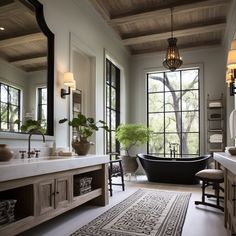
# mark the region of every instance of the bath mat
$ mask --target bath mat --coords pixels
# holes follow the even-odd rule
[[[102,214],[87,224],[76,231],[70,236],[135,236],[133,235],[142,236],[177,236],[181,235],[191,193],[184,193],[180,192],[166,191],[143,189],[139,189],[129,197]]]

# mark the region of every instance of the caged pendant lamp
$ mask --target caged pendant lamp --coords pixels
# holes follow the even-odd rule
[[[168,46],[166,54],[166,57],[163,62],[163,66],[171,71],[174,71],[181,66],[183,62],[180,56],[179,55],[179,51],[176,44],[177,43],[177,39],[174,37],[173,36],[173,11],[171,7],[171,38],[168,38]]]

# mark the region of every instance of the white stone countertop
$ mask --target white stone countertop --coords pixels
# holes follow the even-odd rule
[[[0,182],[28,177],[57,172],[86,167],[100,164],[109,163],[109,155],[97,155],[89,154],[85,156],[52,156],[27,159],[29,158],[21,159],[13,159],[9,161],[5,162],[0,162]]]
[[[231,155],[227,153],[223,152],[218,152],[220,153],[214,153],[214,160],[215,160],[221,164],[223,166],[232,172],[232,173],[236,175],[236,155]]]

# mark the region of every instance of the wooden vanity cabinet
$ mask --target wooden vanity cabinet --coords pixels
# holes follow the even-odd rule
[[[225,201],[226,199],[225,206],[226,206],[225,213],[225,222],[230,235],[232,235],[236,234],[236,176],[228,170],[224,170],[226,171],[225,176],[226,184]]]
[[[90,201],[94,204],[104,206],[108,203],[107,164],[104,163],[91,166],[83,167],[71,170],[64,171],[29,177],[25,178],[6,181],[0,181],[0,199],[16,199],[17,201],[15,211],[15,221],[11,223],[7,223],[3,225],[0,225],[0,235],[5,235],[9,236],[18,234],[37,225],[63,213],[84,203]],[[92,187],[90,192],[77,196],[74,195],[74,187],[75,189],[74,178],[81,177],[82,176],[89,176],[93,178]]]
[[[45,214],[60,208],[66,207],[71,202],[72,196],[71,185],[72,187],[72,177],[69,175],[62,176],[54,179],[48,179],[44,177],[44,179],[37,184],[37,193],[36,195],[38,198],[36,202],[37,209],[38,215],[40,215]]]

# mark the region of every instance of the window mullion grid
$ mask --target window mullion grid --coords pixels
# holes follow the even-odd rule
[[[149,74],[148,72],[146,76],[147,86],[147,104],[146,102],[147,110],[147,126],[149,129],[149,117],[150,113],[149,112]],[[149,140],[147,143],[147,152],[149,155]]]
[[[10,118],[9,120],[10,116],[10,95],[9,86],[7,86],[7,129],[10,129]]]
[[[165,120],[166,114],[166,72],[163,72],[164,78],[164,85],[163,83],[164,89],[163,88],[164,93],[163,95],[164,99],[164,103],[163,114],[164,123],[163,121],[164,127],[163,127],[164,129],[163,135],[164,137],[164,158],[166,155],[166,128],[165,130],[166,125],[165,122],[166,118]]]
[[[182,96],[183,92],[182,87],[182,71],[179,71],[180,75],[180,90],[181,90],[180,94],[181,98],[180,100],[181,116],[181,122],[180,126],[181,128],[181,132],[180,137],[181,135],[180,144],[180,156],[182,156],[182,141],[183,135],[182,137],[183,133],[183,113],[182,100]]]

